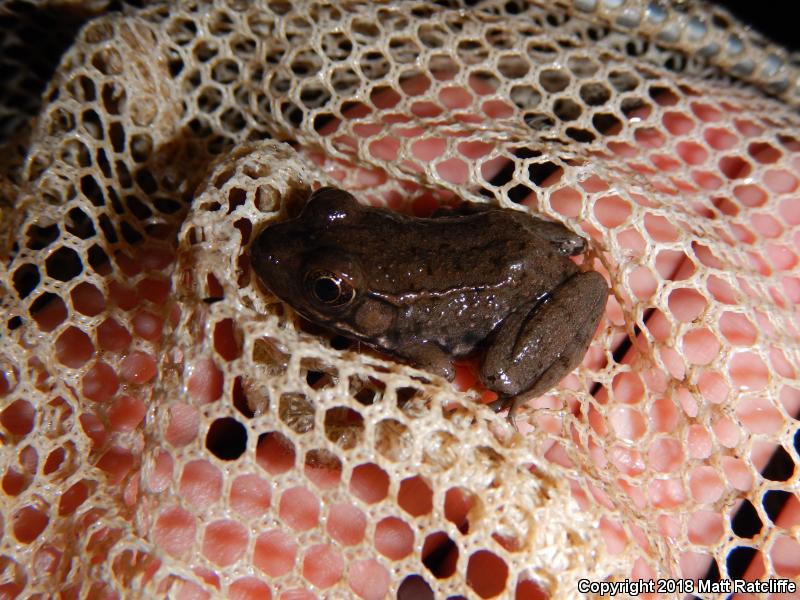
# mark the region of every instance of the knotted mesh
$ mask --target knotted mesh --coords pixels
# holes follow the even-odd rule
[[[6,88],[0,96],[0,124],[6,141],[0,169],[2,480],[0,588],[4,597],[344,598],[578,597],[578,580],[800,578],[798,299],[800,137],[797,116],[797,70],[790,57],[707,4],[594,1],[461,3],[221,1],[145,5],[108,13],[104,3],[16,2],[1,7]],[[466,364],[453,384],[322,331],[266,292],[250,271],[247,248],[254,235],[317,185],[337,185],[366,202],[417,215],[464,199],[535,212],[564,223],[592,241],[585,261],[606,276],[612,290],[605,316],[582,366],[549,393],[519,409],[519,433],[480,403],[491,400]]]

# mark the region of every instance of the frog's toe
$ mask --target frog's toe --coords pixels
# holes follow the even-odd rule
[[[506,417],[507,421],[512,425],[514,429],[518,431],[515,419],[516,411],[519,403],[517,402],[515,398],[509,397],[502,397],[486,405],[492,409],[496,414],[508,408],[508,413]]]
[[[500,398],[486,405],[494,412],[497,413],[501,412],[507,408],[508,408],[509,404],[511,400],[508,398]]]

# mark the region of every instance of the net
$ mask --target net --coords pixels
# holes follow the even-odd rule
[[[800,576],[798,471],[800,396],[797,309],[800,152],[797,73],[792,57],[704,3],[572,2],[394,3],[219,0],[131,6],[113,12],[105,3],[13,2],[2,6],[3,68],[9,82],[0,98],[0,127],[5,141],[0,177],[1,298],[0,389],[2,408],[0,591],[4,597],[359,598],[575,598],[586,592],[579,582],[655,581],[663,586],[649,596],[726,597],[670,578],[795,580]],[[548,393],[517,411],[518,432],[482,404],[492,399],[466,363],[453,384],[320,330],[265,291],[251,273],[246,247],[266,223],[280,218],[317,185],[336,185],[369,203],[416,215],[463,199],[529,210],[564,223],[592,241],[585,263],[606,275],[612,290],[605,316],[582,365]]]

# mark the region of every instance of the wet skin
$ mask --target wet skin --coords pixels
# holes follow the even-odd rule
[[[604,277],[593,271],[582,271],[567,257],[585,252],[586,241],[559,224],[536,219],[520,211],[467,203],[452,211],[440,211],[430,218],[417,218],[359,204],[348,192],[334,188],[323,188],[313,193],[298,217],[268,225],[253,241],[250,250],[252,266],[264,286],[307,319],[351,339],[361,341],[451,380],[454,376],[453,359],[482,352],[479,375],[484,386],[498,394],[497,408],[510,407],[509,420],[519,404],[548,390],[581,362],[604,311],[608,290]]]

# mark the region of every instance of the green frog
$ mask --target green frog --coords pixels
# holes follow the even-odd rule
[[[265,226],[250,246],[251,265],[264,286],[311,322],[376,348],[450,380],[454,379],[453,359],[481,353],[479,380],[498,395],[497,410],[508,407],[511,422],[519,404],[548,390],[581,362],[604,311],[609,287],[596,271],[582,271],[569,257],[585,252],[586,241],[560,224],[531,217],[524,212],[467,202],[455,209],[438,211],[429,218],[418,218],[359,204],[348,191],[326,186],[312,193],[299,216]]]

